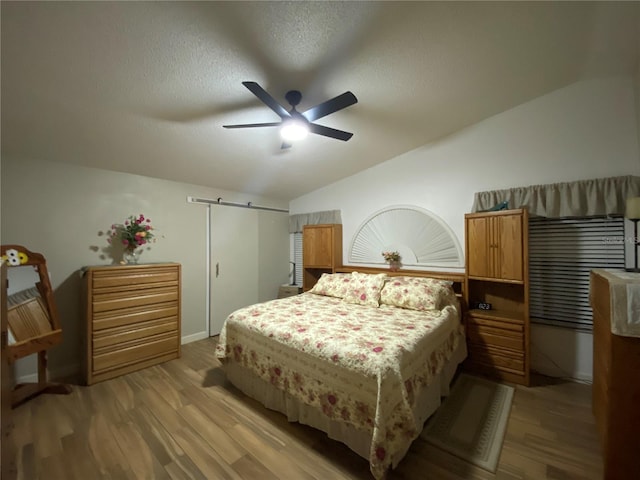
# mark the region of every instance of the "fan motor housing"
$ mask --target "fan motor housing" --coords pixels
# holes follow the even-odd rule
[[[301,92],[296,90],[290,90],[285,94],[285,98],[289,104],[293,107],[294,107],[300,103],[302,96]]]

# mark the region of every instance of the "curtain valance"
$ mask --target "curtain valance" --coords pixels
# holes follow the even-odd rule
[[[303,225],[310,224],[341,224],[341,210],[332,210],[328,211],[323,211],[289,215],[289,233],[303,232]]]
[[[640,177],[634,176],[620,176],[579,181],[522,187],[494,191],[476,192],[472,212],[489,210],[503,202],[508,202],[508,208],[514,208],[527,207],[530,214],[549,218],[572,217],[584,217],[608,215],[624,215],[626,198],[640,196]]]

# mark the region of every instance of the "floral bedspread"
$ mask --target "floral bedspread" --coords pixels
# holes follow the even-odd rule
[[[378,308],[347,303],[338,298],[305,293],[300,295],[254,305],[237,310],[228,317],[220,335],[216,353],[223,363],[233,361],[252,371],[259,377],[308,405],[318,408],[330,419],[347,423],[371,435],[370,466],[374,477],[381,478],[396,456],[403,453],[423,428],[414,417],[413,410],[419,390],[430,384],[463,339],[457,307],[450,305],[438,311],[417,311],[382,305]]]

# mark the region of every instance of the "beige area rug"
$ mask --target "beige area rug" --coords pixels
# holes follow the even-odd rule
[[[456,380],[449,395],[438,410],[427,422],[421,436],[426,441],[473,464],[493,473],[497,468],[511,407],[514,391],[513,387],[462,373]]]

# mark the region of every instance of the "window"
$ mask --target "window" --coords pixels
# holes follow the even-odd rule
[[[531,217],[529,223],[530,318],[532,323],[537,323],[592,331],[592,313],[589,301],[590,270],[596,268],[610,268],[623,269],[625,265],[624,224],[624,217],[554,218]]]
[[[302,287],[303,277],[303,236],[302,232],[298,232],[291,234],[293,238],[293,248],[295,267],[295,285]]]

